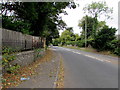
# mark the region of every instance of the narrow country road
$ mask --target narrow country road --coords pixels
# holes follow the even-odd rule
[[[64,88],[118,88],[118,63],[117,65],[118,60],[117,58],[109,56],[96,54],[94,53],[81,51],[79,50],[70,49],[61,47],[52,47],[52,48],[55,52],[59,52],[63,58],[64,65],[65,69],[65,73]]]

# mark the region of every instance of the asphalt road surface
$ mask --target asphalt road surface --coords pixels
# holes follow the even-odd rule
[[[118,58],[113,57],[105,55],[101,55],[89,52],[86,52],[78,50],[71,49],[60,47],[52,47],[52,48],[55,52],[59,52],[63,58],[64,65],[65,69],[65,73],[64,88],[118,88]]]

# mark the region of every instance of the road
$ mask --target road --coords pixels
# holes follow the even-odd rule
[[[65,70],[64,88],[118,88],[118,66],[117,61],[118,63],[118,58],[113,57],[104,55],[101,55],[89,52],[86,52],[78,50],[71,49],[60,47],[52,47],[52,48],[55,52],[59,52],[63,58],[63,59]]]

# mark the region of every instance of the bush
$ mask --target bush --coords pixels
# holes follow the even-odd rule
[[[91,46],[94,47],[94,45],[95,43],[93,38],[88,38],[87,42],[87,46]]]
[[[78,41],[71,41],[71,45],[74,46],[76,46],[77,42]]]
[[[17,70],[20,66],[16,64],[12,66],[10,63],[12,61],[16,59],[16,55],[15,57],[16,50],[13,49],[8,47],[4,47],[3,49],[2,47],[2,66],[4,69],[2,70],[5,70],[10,73],[12,73]]]
[[[77,45],[77,41],[68,41],[64,44],[66,45],[70,45],[75,46]]]
[[[54,46],[58,46],[60,43],[60,42],[59,38],[57,38],[53,40],[52,43]]]
[[[112,40],[111,42],[107,42],[106,45],[106,47],[105,48],[110,51],[113,52],[114,52],[114,51],[118,46],[118,40]]]
[[[93,47],[99,51],[107,50],[111,50],[109,49],[114,48],[112,44],[111,45],[111,41],[115,39],[115,35],[116,29],[114,28],[109,28],[108,26],[104,26],[102,30],[100,31],[99,31],[94,40],[94,41],[93,45],[94,43]]]
[[[18,69],[20,68],[20,65],[16,64],[12,66],[10,64],[10,67],[6,68],[7,72],[9,73],[13,73]]]
[[[77,42],[77,46],[80,47],[85,47],[85,40],[81,40]]]
[[[119,56],[120,56],[120,46],[119,48],[120,44],[120,40],[116,40],[115,42],[114,40],[115,47],[113,53]]]
[[[44,50],[40,48],[36,49],[34,51],[34,60],[35,60],[40,57],[41,57],[41,56],[40,52]],[[45,46],[45,51],[47,48],[47,46]]]
[[[66,43],[65,41],[65,45],[71,45],[71,41],[67,41]]]
[[[120,55],[120,48],[116,48],[114,52],[114,54],[118,55],[119,57]]]

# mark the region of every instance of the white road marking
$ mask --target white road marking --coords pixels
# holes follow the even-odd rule
[[[109,62],[110,62],[112,61],[106,60],[104,61]]]
[[[91,58],[96,59],[103,62],[104,61],[100,59],[89,55],[84,55]]]
[[[72,52],[77,54],[81,54],[81,53],[73,51]]]
[[[70,51],[76,54],[81,54],[88,57],[95,59],[102,62],[109,62],[110,63],[112,61],[106,60],[104,60],[99,58],[93,57],[95,56],[85,55],[83,54],[69,49],[61,48],[67,51]],[[52,49],[55,50],[57,49]]]
[[[112,62],[108,60],[103,60],[95,57],[93,56],[81,54],[85,56],[95,59],[102,62]],[[82,53],[77,52],[73,51],[72,52],[76,54],[80,54]]]

